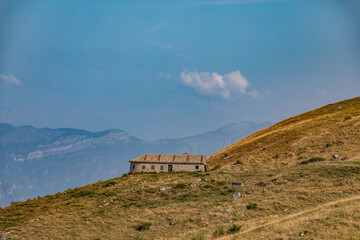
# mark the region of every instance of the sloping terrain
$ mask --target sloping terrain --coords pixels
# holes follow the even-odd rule
[[[220,164],[223,167],[230,167],[236,162],[240,162],[247,168],[273,168],[285,166],[292,166],[304,160],[315,157],[320,157],[328,159],[335,155],[340,155],[340,159],[352,159],[360,156],[360,97],[328,105],[323,107],[288,119],[253,134],[235,143],[211,156],[208,160],[209,167],[213,167]]]
[[[129,167],[128,160],[138,157],[146,153],[179,154],[186,152],[194,154],[205,154],[209,155],[254,132],[270,125],[270,123],[262,123],[243,122],[229,124],[217,130],[194,136],[176,139],[165,139],[150,141],[136,138],[121,130],[113,129],[100,132],[90,132],[85,130],[64,128],[60,129],[36,128],[30,126],[16,127],[6,124],[0,124],[0,206],[8,205],[13,201],[18,201],[61,191],[71,188],[88,184],[97,181],[116,177],[128,171]]]
[[[284,121],[264,130],[258,132],[242,140],[213,156],[210,160],[215,170],[204,173],[142,174],[131,174],[40,198],[12,203],[10,207],[0,208],[0,236],[13,239],[187,239],[195,240],[216,239],[360,239],[360,161],[357,144],[359,135],[359,97],[325,107]],[[307,149],[294,152],[295,156],[290,156],[289,152],[293,144],[304,144]],[[250,161],[251,154],[246,155],[245,149],[253,153],[255,162]],[[332,159],[331,154],[341,154],[340,159]],[[242,186],[232,186],[233,181],[244,183]],[[257,159],[266,151],[270,156],[262,155],[265,159]],[[335,134],[336,140],[327,140]],[[273,153],[279,154],[274,158]],[[239,157],[245,155],[250,158]]]
[[[7,238],[18,239],[195,239],[358,239],[360,230],[360,160],[324,161],[282,168],[258,171],[254,170],[233,172],[188,173],[166,174],[133,174],[114,179],[96,183],[37,199],[14,203],[5,208],[0,208],[0,234]],[[244,185],[239,187],[231,186],[231,181],[243,181]]]

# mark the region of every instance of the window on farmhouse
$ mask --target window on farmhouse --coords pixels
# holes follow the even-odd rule
[[[153,164],[151,167],[151,170],[154,170],[155,168],[155,166]]]
[[[199,169],[199,166],[197,165],[196,164],[195,169]]]
[[[145,165],[142,165],[142,169],[144,170],[145,169]]]
[[[164,170],[164,166],[162,164],[160,167],[160,170]]]
[[[135,169],[135,164],[133,164],[133,169]]]

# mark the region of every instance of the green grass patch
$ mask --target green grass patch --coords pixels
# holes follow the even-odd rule
[[[236,165],[243,165],[243,162],[241,160],[237,160],[235,164]]]
[[[300,162],[301,165],[309,164],[309,163],[321,161],[325,161],[325,158],[319,157],[314,157],[308,160],[305,160]]]
[[[221,168],[221,166],[222,165],[218,164],[215,166],[214,167],[212,170],[216,170]]]
[[[232,234],[233,234],[240,231],[240,230],[242,226],[241,226],[234,224],[230,227],[229,228],[227,232],[227,233]]]
[[[107,187],[112,186],[116,184],[116,181],[110,180],[111,181],[107,181],[104,183],[104,187]]]
[[[249,210],[256,209],[258,206],[258,204],[256,203],[251,202],[245,207]]]
[[[188,185],[186,183],[182,182],[178,183],[177,183],[174,188],[181,189],[185,189]]]
[[[151,226],[152,224],[149,222],[140,222],[142,223],[138,223],[135,227],[136,230],[139,231],[143,231],[148,230]]]

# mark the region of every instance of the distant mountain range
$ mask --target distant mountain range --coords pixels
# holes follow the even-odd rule
[[[186,152],[193,154],[204,154],[208,156],[260,129],[270,126],[271,122],[258,123],[246,122],[232,123],[216,130],[199,135],[177,139],[145,140],[132,136],[122,130],[114,129],[98,132],[91,132],[79,129],[63,128],[56,129],[44,128],[36,128],[29,126],[15,127],[5,123],[0,123],[0,206],[8,205],[12,201],[19,201],[40,196],[102,180],[119,176],[124,173],[128,172],[129,165],[128,160],[147,153],[178,154]]]

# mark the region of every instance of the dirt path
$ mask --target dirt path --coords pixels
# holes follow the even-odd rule
[[[306,210],[294,213],[277,219],[270,220],[270,222],[263,224],[255,226],[257,227],[252,227],[240,232],[240,233],[235,236],[239,236],[261,229],[267,227],[274,224],[282,223],[287,221],[292,220],[295,218],[300,217],[309,213],[311,213],[320,209],[332,206],[337,204],[351,201],[360,200],[360,195],[356,195],[356,196],[345,198],[319,205],[313,208]],[[228,236],[218,239],[226,239],[230,237]]]

